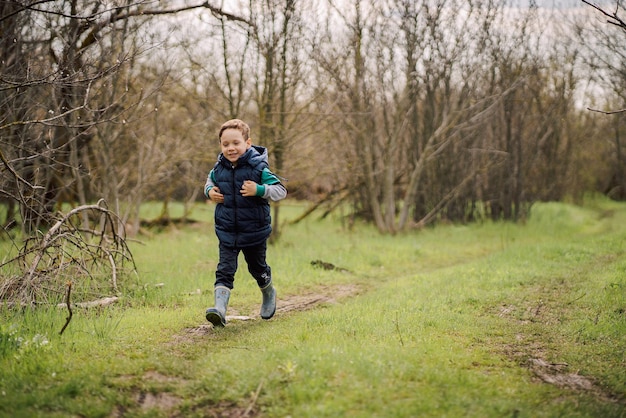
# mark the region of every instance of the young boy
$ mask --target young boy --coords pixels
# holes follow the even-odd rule
[[[266,262],[267,240],[271,232],[270,201],[285,199],[287,192],[277,176],[269,170],[267,148],[252,145],[249,126],[238,118],[224,122],[219,131],[219,138],[221,149],[217,162],[209,174],[204,189],[204,195],[217,204],[215,211],[215,229],[219,242],[219,260],[214,288],[215,306],[207,309],[205,318],[216,327],[224,327],[226,323],[226,311],[236,272],[239,252],[243,252],[248,268],[249,273],[253,276],[262,292],[262,303],[260,314],[263,319],[269,319],[274,315],[276,308],[276,292],[273,286],[270,267]]]

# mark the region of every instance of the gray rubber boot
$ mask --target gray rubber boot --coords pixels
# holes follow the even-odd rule
[[[230,294],[230,289],[223,286],[219,286],[215,288],[215,307],[208,308],[206,312],[206,319],[216,327],[224,327],[226,324],[226,312],[229,300]]]
[[[267,320],[273,317],[275,313],[276,309],[276,291],[272,284],[271,280],[270,283],[261,289],[262,294],[263,298],[262,304],[260,312],[261,318]]]

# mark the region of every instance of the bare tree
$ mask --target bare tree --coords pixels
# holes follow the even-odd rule
[[[582,0],[583,3],[593,8],[595,12],[606,19],[607,25],[597,25],[593,28],[589,28],[588,21],[580,21],[576,26],[577,38],[581,47],[585,51],[584,60],[589,70],[589,77],[607,91],[612,91],[615,99],[605,105],[610,110],[600,110],[589,106],[589,110],[607,115],[611,118],[609,122],[613,146],[611,154],[612,169],[604,191],[613,198],[626,201],[626,154],[624,150],[623,137],[625,135],[624,122],[626,115],[626,74],[625,70],[626,56],[625,38],[626,32],[626,25],[624,17],[626,10],[622,1],[615,1],[614,7],[610,9],[588,1]]]
[[[478,69],[481,63],[473,57],[479,54],[486,35],[475,29],[488,26],[494,18],[495,3],[442,1],[417,3],[405,1],[379,2],[373,5],[368,2],[354,1],[350,8],[335,7],[347,32],[345,38],[338,38],[336,25],[331,36],[336,49],[330,47],[319,54],[317,59],[332,81],[333,88],[328,90],[339,118],[335,126],[347,129],[336,134],[343,135],[343,142],[354,146],[354,158],[352,162],[352,185],[359,210],[371,218],[380,231],[393,233],[417,223],[429,222],[441,210],[456,198],[471,176],[471,172],[461,169],[455,177],[449,169],[442,175],[436,172],[436,166],[445,167],[442,159],[445,150],[455,148],[460,154],[465,150],[461,144],[473,139],[468,129],[484,122],[486,113],[495,111],[490,104],[503,96],[490,96],[476,100],[470,83],[481,78]],[[459,154],[451,158],[458,163]]]
[[[18,197],[24,233],[30,233],[49,223],[56,207],[63,202],[74,202],[84,204],[93,199],[90,174],[86,167],[93,167],[90,150],[93,146],[96,127],[105,123],[120,123],[124,118],[123,114],[136,103],[125,102],[126,90],[118,91],[119,96],[99,100],[105,94],[108,81],[137,55],[138,49],[126,49],[116,35],[132,33],[131,27],[151,17],[172,14],[194,9],[207,9],[212,14],[234,20],[244,20],[206,2],[179,7],[153,8],[153,3],[148,1],[92,2],[80,2],[76,0],[41,1],[30,5],[24,2],[4,2],[0,22],[10,30],[2,40],[7,46],[3,51],[10,66],[5,67],[0,79],[0,89],[8,98],[3,105],[11,108],[0,127],[6,163],[24,180],[19,187],[31,186],[19,192],[15,179],[10,176],[1,184],[5,196]]]
[[[258,111],[259,131],[260,139],[270,150],[273,168],[280,176],[286,168],[286,151],[304,133],[298,117],[309,102],[297,96],[298,86],[304,81],[301,72],[302,61],[305,57],[303,49],[303,30],[304,2],[297,0],[272,0],[263,2],[249,1],[252,25],[250,34],[255,47],[253,62],[258,63],[259,71],[255,72],[255,100]],[[276,203],[273,207],[273,239],[280,237],[280,205]]]
[[[489,31],[495,20],[502,12],[499,2],[484,1],[457,2],[453,1],[424,2],[417,7],[410,2],[402,2],[404,14],[403,25],[404,66],[407,80],[406,89],[409,137],[408,148],[410,154],[407,190],[399,217],[399,228],[404,228],[410,219],[409,214],[413,212],[413,220],[419,224],[431,222],[437,213],[454,205],[469,182],[482,167],[473,160],[475,156],[467,152],[487,118],[494,113],[494,104],[502,99],[506,91],[494,92],[482,97],[476,95],[476,88],[481,77]]]

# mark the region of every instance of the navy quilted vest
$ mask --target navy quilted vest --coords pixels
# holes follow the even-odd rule
[[[221,153],[213,170],[215,182],[224,196],[224,202],[216,206],[215,213],[215,228],[217,236],[222,243],[230,247],[246,247],[260,244],[268,238],[271,232],[271,219],[269,202],[261,197],[245,197],[241,195],[240,191],[245,180],[251,180],[261,185],[262,170],[268,166],[267,150],[260,146],[252,146],[239,158],[235,168]]]

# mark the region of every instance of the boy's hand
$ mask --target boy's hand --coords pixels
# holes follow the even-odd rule
[[[224,201],[224,196],[221,192],[219,188],[220,187],[215,186],[209,190],[209,196],[210,200],[216,203],[223,203]]]
[[[241,195],[245,197],[252,197],[256,196],[257,188],[257,183],[254,183],[256,182],[249,180],[244,181],[244,182],[240,191]]]

